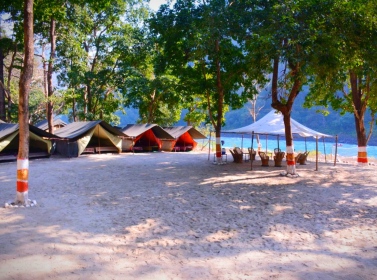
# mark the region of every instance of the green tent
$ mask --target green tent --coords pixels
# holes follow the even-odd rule
[[[77,157],[84,153],[95,153],[110,152],[121,153],[122,149],[122,138],[128,136],[101,120],[97,121],[75,122],[66,125],[66,126],[56,130],[55,134],[60,138],[56,142],[56,151],[62,155],[69,157]]]
[[[0,161],[9,160],[16,160],[17,158],[19,142],[19,125],[1,122],[0,125]],[[52,143],[51,139],[55,138],[55,136],[36,127],[29,124],[30,137],[29,142],[29,158],[42,157],[46,157],[51,155],[52,149]]]

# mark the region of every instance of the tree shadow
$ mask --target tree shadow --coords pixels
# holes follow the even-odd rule
[[[114,275],[123,273],[133,278],[165,274],[172,270],[193,279],[213,278],[216,274],[221,279],[233,278],[218,273],[224,269],[244,279],[247,275],[289,275],[295,278],[315,279],[354,275],[371,275],[377,271],[377,257],[375,251],[376,216],[376,179],[370,176],[364,178],[356,175],[355,169],[350,166],[336,168],[326,164],[321,172],[314,172],[311,165],[297,167],[301,177],[289,178],[279,175],[282,169],[255,167],[251,172],[246,164],[213,165],[203,154],[170,154],[152,153],[145,155],[98,156],[73,159],[48,159],[35,162],[31,165],[30,185],[39,205],[33,209],[1,209],[0,258],[5,263],[15,256],[25,258],[33,254],[33,247],[47,255],[74,262],[65,269],[61,268],[58,261],[52,261],[51,267],[55,269],[54,275],[60,278],[81,275]],[[9,164],[0,174],[1,192],[7,195],[13,193],[3,185],[15,186],[15,181],[7,172],[14,167]],[[33,166],[55,175],[52,177],[33,173]],[[48,275],[53,272],[42,271],[40,275]],[[339,172],[339,168],[345,168],[346,173]]]

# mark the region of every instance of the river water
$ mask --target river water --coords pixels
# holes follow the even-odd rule
[[[234,136],[222,136],[221,138],[224,142],[223,148],[228,148],[239,147],[246,148],[251,147],[251,137],[243,137],[240,135],[236,135]],[[285,140],[284,138],[278,141],[276,136],[260,136],[260,141],[262,146],[262,150],[266,149],[272,152],[275,148],[279,147],[282,151],[286,151]],[[294,140],[293,144],[295,152],[314,151],[316,150],[316,143],[315,139],[311,138],[307,138],[307,140]],[[318,140],[318,152],[321,154],[331,154],[335,155],[335,139],[331,138],[326,138],[324,143],[322,138]],[[339,144],[338,142],[337,153],[339,156],[352,157],[357,157],[357,145],[347,144]],[[368,146],[367,149],[368,157],[372,157],[377,158],[377,146]],[[255,137],[253,143],[253,147],[256,151],[258,145]]]

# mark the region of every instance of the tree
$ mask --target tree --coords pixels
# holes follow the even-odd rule
[[[27,205],[31,204],[28,198],[29,156],[29,103],[28,105],[30,89],[33,73],[34,56],[33,25],[33,0],[24,0],[24,41],[25,45],[23,67],[21,74],[19,88],[19,149],[17,159],[17,187],[16,203]]]
[[[12,34],[7,34],[1,30],[2,34],[0,42],[1,55],[0,64],[2,75],[0,79],[0,85],[1,111],[0,115],[2,115],[5,121],[9,122],[13,120],[13,115],[14,111],[17,111],[12,100],[13,96],[12,88],[14,88],[12,81],[14,69],[21,69],[22,58],[19,54],[20,50],[23,49],[23,16],[21,12],[22,11],[23,1],[18,0],[11,3],[0,3],[0,15],[6,17],[4,24],[5,28],[8,29],[11,23],[14,25]]]
[[[306,99],[306,106],[310,107],[314,105],[318,105],[326,107],[330,105],[335,109],[340,111],[341,114],[352,113],[354,116],[358,147],[358,154],[357,161],[361,164],[367,164],[368,162],[366,147],[371,136],[377,113],[377,56],[374,46],[377,39],[377,21],[374,16],[377,10],[377,5],[375,1],[366,0],[358,1],[346,1],[338,0],[332,8],[328,21],[328,28],[327,32],[331,35],[331,40],[327,51],[319,56],[320,67],[313,75],[311,81],[311,90]],[[369,132],[367,132],[367,126],[364,119],[367,112],[371,113],[371,121],[369,125]]]
[[[0,120],[5,121],[6,119],[6,109],[5,102],[6,100],[5,96],[4,81],[4,56],[3,49],[4,48],[0,47]],[[0,43],[2,40],[2,36],[3,38],[2,31],[2,26],[1,21],[2,23],[1,14],[0,12]]]
[[[57,44],[57,66],[61,72],[58,77],[60,85],[66,87],[68,93],[66,101],[71,108],[72,118],[84,120],[102,119],[115,124],[119,121],[118,117],[112,113],[122,108],[122,96],[120,92],[127,77],[127,70],[122,66],[130,49],[135,43],[134,33],[137,28],[134,18],[141,15],[133,7],[134,1],[113,1],[99,8],[88,4],[82,5],[69,5],[67,12],[67,25]]]
[[[155,70],[159,56],[158,45],[154,43],[154,38],[148,35],[148,31],[141,31],[138,36],[138,43],[132,47],[122,60],[120,66],[126,74],[124,81],[124,87],[121,91],[124,99],[125,106],[137,108],[139,112],[139,122],[144,123],[156,123],[167,126],[179,121],[181,110],[184,105],[184,101],[178,90],[179,84],[179,79],[167,70],[163,72]]]
[[[163,58],[160,64],[161,69],[170,68],[173,74],[178,77],[182,87],[181,91],[192,104],[191,108],[207,111],[207,122],[211,123],[215,130],[216,136],[216,152],[217,162],[221,164],[221,129],[224,122],[224,114],[229,107],[240,108],[254,92],[247,90],[241,86],[246,83],[245,78],[251,68],[246,68],[246,62],[242,46],[234,42],[232,31],[229,27],[229,21],[232,16],[230,12],[230,4],[225,1],[216,0],[212,1],[191,1],[177,0],[172,10],[167,5],[163,5],[157,13],[151,20],[151,27],[163,52]]]
[[[37,13],[35,15],[35,33],[39,35],[41,44],[41,52],[44,74],[44,88],[46,100],[46,106],[45,110],[49,133],[54,133],[53,119],[54,107],[53,99],[54,91],[53,78],[56,53],[57,27],[57,22],[64,20],[66,7],[64,6],[68,3],[64,1],[41,1],[36,8]],[[46,61],[45,54],[45,46],[47,45],[51,46],[48,52],[49,57]]]
[[[246,44],[250,61],[254,61],[254,65],[259,65],[259,71],[266,73],[272,73],[271,86],[272,107],[282,113],[284,119],[287,157],[287,174],[296,175],[293,140],[290,122],[292,107],[296,98],[306,83],[307,79],[316,63],[315,59],[318,53],[326,48],[325,39],[328,35],[323,33],[323,27],[326,23],[328,2],[318,1],[266,1],[252,0],[234,3],[234,7],[240,16],[234,20],[242,27],[238,28],[241,34],[237,40]]]
[[[18,42],[9,38],[4,38],[0,41],[3,48],[5,56],[4,63],[4,83],[0,83],[0,86],[4,89],[7,108],[6,109],[6,122],[18,122],[19,84],[23,62],[24,53],[21,51],[24,47],[23,40]],[[45,99],[42,88],[43,88],[43,69],[39,69],[40,59],[34,59],[34,69],[29,98],[29,123],[34,123],[46,118],[45,117]]]

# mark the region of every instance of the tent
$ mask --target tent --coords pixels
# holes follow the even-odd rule
[[[263,135],[276,135],[279,140],[279,136],[285,136],[285,128],[284,124],[283,115],[279,112],[274,111],[276,110],[271,110],[269,113],[254,123],[240,128],[229,130],[225,130],[221,132],[227,133],[250,134],[254,137],[254,134]],[[303,125],[291,118],[291,127],[293,135],[298,135],[302,137],[314,137],[318,142],[318,138],[335,137],[330,135],[324,134],[311,129]],[[316,152],[317,163],[318,165],[318,148]],[[335,162],[336,160],[336,154],[335,156]]]
[[[162,139],[174,140],[175,138],[167,132],[161,127],[156,124],[129,124],[120,130],[128,136],[127,139],[123,139],[122,147],[123,151],[160,151],[162,148]]]
[[[16,160],[18,152],[19,144],[19,124],[12,124],[8,123],[0,122],[0,161],[11,160]],[[51,139],[56,137],[55,136],[36,127],[29,124],[29,133],[30,137],[29,142],[29,158],[46,157],[50,156],[52,151],[52,143]]]
[[[176,126],[174,127],[164,127],[164,130],[170,134],[176,139],[172,140],[162,140],[162,150],[167,151],[188,151],[192,150],[196,147],[197,143],[194,139],[206,139],[208,138],[191,126]]]
[[[67,125],[68,124],[59,118],[54,118],[53,121],[53,125],[55,129],[58,129],[63,127]],[[48,122],[47,120],[43,120],[39,122],[35,125],[35,126],[43,130],[47,131],[48,129]]]
[[[122,137],[128,136],[103,121],[98,120],[99,121],[75,122],[71,123],[57,130],[55,134],[61,138],[57,140],[56,147],[57,152],[68,157],[77,157],[83,153],[90,153],[113,152],[120,153],[122,149]]]

